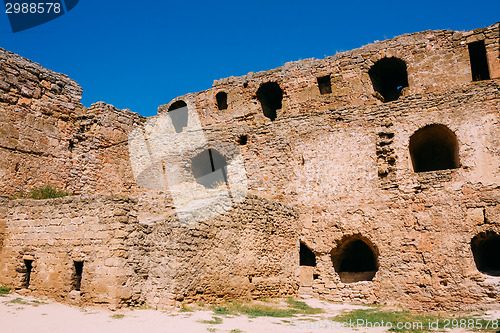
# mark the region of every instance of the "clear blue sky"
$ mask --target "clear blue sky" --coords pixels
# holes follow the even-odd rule
[[[500,1],[442,1],[438,0],[404,1],[237,1],[179,1],[81,0],[75,8],[61,17],[38,27],[18,33],[12,34],[4,9],[0,14],[0,47],[19,54],[57,72],[65,73],[83,87],[82,103],[86,106],[101,100],[120,108],[127,108],[146,116],[155,115],[159,105],[167,103],[176,96],[211,88],[213,80],[278,67],[286,62],[314,57],[321,58],[401,34],[433,29],[446,29],[463,31],[490,25],[500,20]]]

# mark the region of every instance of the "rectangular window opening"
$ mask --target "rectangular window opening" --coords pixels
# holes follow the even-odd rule
[[[318,85],[320,92],[320,94],[329,94],[332,92],[331,83],[331,79],[329,74],[328,76],[318,77],[317,79]]]
[[[32,266],[33,260],[24,260],[25,268],[26,270],[24,282],[24,287],[27,289],[29,289],[29,287],[31,279]]]
[[[74,265],[75,271],[73,284],[74,290],[79,291],[80,291],[81,287],[82,276],[83,270],[83,261],[74,261]]]
[[[468,48],[469,52],[471,66],[472,78],[473,81],[489,80],[490,78],[488,63],[485,45],[484,40],[479,41],[468,44]]]

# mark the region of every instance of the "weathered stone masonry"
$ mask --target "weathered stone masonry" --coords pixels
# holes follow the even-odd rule
[[[187,105],[186,123],[175,128],[181,133],[197,114],[212,148],[237,143],[243,156],[251,195],[231,211],[193,226],[179,225],[169,193],[140,189],[135,182],[128,156],[127,135],[147,119],[100,102],[87,109],[79,103],[81,88],[73,81],[5,51],[0,51],[0,192],[6,195],[49,183],[83,196],[43,201],[4,201],[0,208],[0,282],[22,290],[77,302],[103,303],[112,306],[146,303],[163,307],[182,301],[305,294],[336,301],[398,304],[417,309],[464,309],[496,306],[500,299],[500,194],[499,187],[500,33],[498,24],[468,32],[430,31],[404,35],[320,60],[310,59],[289,63],[277,69],[214,81],[213,89],[182,96],[158,109],[159,114]],[[193,171],[186,156],[186,175]],[[31,271],[29,286],[26,290],[27,271]],[[118,192],[121,196],[101,196]]]
[[[97,195],[45,200],[11,200],[3,203],[7,208],[1,220],[3,249],[0,255],[0,269],[1,283],[17,288],[32,290],[39,294],[70,302],[104,304],[115,307],[145,303],[161,307],[173,305],[175,301],[194,300],[216,300],[220,298],[263,297],[291,295],[297,292],[296,274],[298,255],[294,250],[297,242],[297,213],[292,209],[251,195],[229,213],[207,221],[190,225],[180,225],[173,215],[158,216],[153,213],[142,220],[137,219],[137,211],[141,204],[136,200],[122,197]],[[81,263],[83,271],[79,288],[75,285],[78,279],[75,263]],[[29,285],[27,285],[27,260],[32,264]]]

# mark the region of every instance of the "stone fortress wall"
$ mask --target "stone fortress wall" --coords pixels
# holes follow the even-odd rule
[[[230,211],[196,225],[184,226],[177,223],[169,191],[146,190],[136,185],[129,160],[128,134],[149,120],[100,102],[87,109],[80,104],[81,89],[74,81],[6,51],[0,51],[0,192],[6,196],[49,183],[81,196],[37,202],[30,200],[5,200],[0,207],[0,283],[24,290],[29,264],[32,278],[30,292],[81,302],[104,303],[113,306],[145,303],[163,306],[186,300],[307,294],[335,301],[398,304],[417,309],[460,309],[490,307],[500,302],[499,256],[500,241],[499,140],[500,24],[467,32],[429,31],[404,35],[320,60],[309,59],[288,63],[277,69],[214,81],[213,89],[182,96],[158,108],[159,115],[187,106],[187,128],[196,115],[209,142],[238,144],[248,179],[249,196]],[[195,153],[185,155],[186,182],[194,180],[193,160]],[[81,276],[81,287],[74,286]]]

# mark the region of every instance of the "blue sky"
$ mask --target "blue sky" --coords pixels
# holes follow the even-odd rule
[[[0,47],[19,54],[57,72],[65,73],[83,87],[82,103],[86,106],[101,100],[120,108],[127,108],[146,116],[155,115],[159,105],[167,103],[177,96],[211,88],[213,80],[278,67],[286,62],[315,57],[321,58],[405,33],[438,29],[446,29],[463,31],[490,25],[500,20],[500,1],[370,1],[237,1],[179,1],[81,0],[75,8],[61,17],[40,26],[22,32],[12,33],[5,12],[0,12]]]

